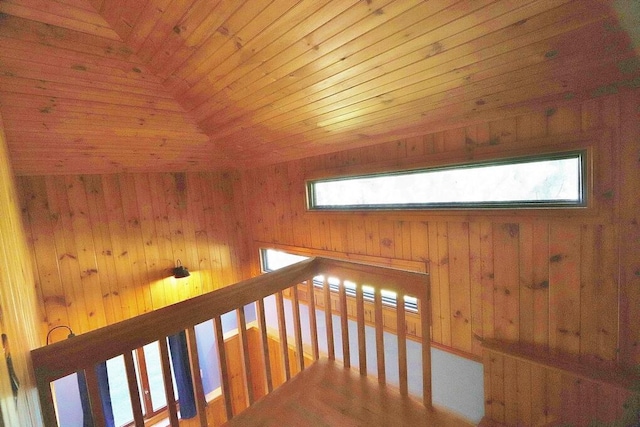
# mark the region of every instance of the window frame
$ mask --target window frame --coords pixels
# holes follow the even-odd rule
[[[267,251],[272,250],[282,252],[292,255],[304,257],[308,258],[314,255],[304,255],[293,252],[287,249],[281,249],[274,246],[266,247],[258,247],[259,252],[260,268],[262,273],[268,273],[276,270],[268,268]],[[419,314],[420,310],[417,298],[412,296],[405,296],[404,307],[407,313]],[[381,301],[383,306],[393,308],[397,308],[397,297],[392,297],[388,295],[381,294]],[[348,278],[344,279],[345,293],[347,297],[356,298],[356,293],[355,288],[348,286],[346,282],[352,283]],[[363,299],[368,302],[373,303],[374,299],[374,294],[367,290],[363,289]],[[328,277],[327,282],[330,292],[339,293],[339,285],[330,282]],[[323,288],[325,282],[318,280],[314,276],[313,281],[314,287],[319,288]],[[366,287],[366,284],[359,285]],[[386,290],[384,292],[393,292]]]
[[[134,362],[136,371],[141,403],[145,425],[150,425],[155,424],[168,417],[168,405],[166,404],[156,409],[153,408],[153,404],[150,384],[147,366],[148,362],[144,352],[144,346],[134,350]],[[124,424],[118,427],[135,427],[135,420],[131,420],[128,424]],[[175,395],[177,408],[179,411],[179,400]]]
[[[435,212],[468,211],[472,210],[481,211],[496,211],[501,212],[511,210],[555,210],[562,209],[577,210],[584,209],[590,206],[591,154],[589,148],[581,147],[568,150],[560,150],[531,154],[526,154],[480,159],[462,162],[458,161],[444,162],[439,164],[416,167],[397,167],[392,169],[386,168],[379,171],[367,171],[360,173],[335,174],[317,178],[305,178],[306,206],[308,212],[345,212],[364,211],[368,212],[393,211],[420,211]],[[528,201],[472,202],[420,203],[353,205],[337,205],[319,206],[315,205],[315,194],[314,185],[321,182],[373,177],[400,175],[408,175],[422,172],[503,165],[563,159],[576,158],[580,161],[578,181],[580,197],[578,201]]]

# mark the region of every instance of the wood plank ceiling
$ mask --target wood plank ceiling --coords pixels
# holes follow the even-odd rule
[[[640,69],[628,35],[622,30],[609,3],[598,0],[260,0],[0,0],[0,109],[16,174],[104,173],[126,171],[172,171],[258,165],[387,141],[502,115],[516,114],[546,103],[598,96],[637,83]]]

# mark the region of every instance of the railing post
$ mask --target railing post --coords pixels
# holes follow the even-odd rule
[[[315,291],[314,287],[313,278],[307,279],[308,292],[309,296],[308,300],[309,308],[310,332],[312,349],[312,353],[314,360],[318,360],[319,356],[319,349],[317,327],[316,305],[315,302]]]
[[[399,383],[399,387],[401,395],[408,396],[407,350],[406,335],[405,309],[404,294],[399,292],[398,291],[396,299],[396,318],[397,322],[396,327],[397,334],[398,354]]]
[[[386,385],[385,357],[384,346],[384,326],[381,295],[380,289],[374,289],[374,302],[375,324],[376,346],[377,361],[378,381],[380,385]]]
[[[158,340],[163,378],[164,389],[167,403],[167,408],[169,415],[169,419],[171,427],[179,427],[179,422],[177,414],[176,399],[174,394],[173,385],[167,340],[167,337]]]
[[[432,408],[432,387],[431,356],[431,303],[429,286],[427,283],[427,288],[423,297],[419,299],[420,303],[420,316],[422,336],[422,357],[423,389],[423,403],[426,408]]]
[[[330,290],[329,286],[328,279],[325,274],[323,281],[323,290],[325,311],[326,334],[328,353],[328,360],[335,360],[335,352],[333,332],[332,306],[331,301]]]
[[[131,351],[130,351],[123,354],[129,392],[131,405],[134,418],[134,423],[136,427],[144,427],[144,417],[141,404],[139,391],[133,356]]]
[[[273,382],[271,368],[271,363],[269,351],[267,328],[266,324],[265,307],[263,298],[257,301],[257,315],[260,332],[262,351],[264,368],[265,370],[265,380],[267,393],[271,393],[273,389]]]
[[[196,335],[194,325],[186,330],[190,369],[194,388],[194,395],[199,419],[201,427],[205,427],[208,425],[206,409],[206,401],[202,381],[200,374],[200,366],[197,348]]]
[[[279,335],[280,339],[282,357],[285,376],[285,381],[288,381],[291,377],[291,372],[289,362],[288,339],[287,340],[286,320],[285,315],[283,295],[281,291],[276,293],[276,301],[278,316]]]
[[[36,371],[36,381],[42,414],[43,421],[45,426],[57,426],[57,420],[51,383],[48,378],[41,375]]]
[[[356,285],[356,303],[357,325],[358,336],[359,358],[359,371],[362,376],[367,376],[367,361],[366,336],[365,329],[364,306],[364,302],[362,285]]]
[[[102,406],[98,376],[96,370],[96,366],[92,366],[84,371],[89,398],[92,417],[94,427],[104,427],[106,423]]]
[[[244,384],[247,406],[251,406],[254,402],[253,383],[250,361],[249,348],[246,325],[246,319],[244,310],[244,306],[236,310],[237,315],[240,344],[241,351],[242,365],[244,372]]]
[[[298,292],[298,285],[294,285],[292,289],[292,301],[293,321],[295,340],[297,356],[297,363],[299,372],[304,369],[304,353],[302,337],[301,322],[300,310]]]
[[[348,313],[346,295],[346,291],[345,287],[344,280],[341,279],[339,283],[339,293],[340,309],[341,331],[343,354],[343,364],[345,368],[350,368],[350,344],[349,340],[348,319]]]
[[[224,337],[221,319],[220,315],[214,318],[214,325],[216,340],[218,351],[219,370],[221,379],[221,386],[223,395],[227,420],[231,420],[233,417],[233,410],[230,389],[230,382],[227,361]]]

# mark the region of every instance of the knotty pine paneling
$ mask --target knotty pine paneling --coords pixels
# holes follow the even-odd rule
[[[245,231],[238,173],[204,173],[174,173],[44,176],[18,177],[17,183],[27,235],[35,268],[37,290],[47,329],[59,325],[68,325],[78,334],[126,319],[236,282],[246,277],[247,266],[244,239]],[[172,269],[178,260],[193,273],[188,279],[177,280],[172,277]]]
[[[35,389],[35,382],[30,367],[30,351],[39,345],[38,305],[34,287],[34,270],[31,263],[31,255],[27,246],[20,214],[20,208],[2,124],[2,118],[0,115],[0,333],[7,338],[2,342],[3,350],[0,367],[0,426],[36,426],[41,424],[38,399]],[[20,387],[15,400],[7,371],[8,366],[5,358],[10,356]]]
[[[640,91],[636,91],[620,98],[619,103],[620,140],[624,142],[620,146],[619,180],[621,189],[619,211],[620,209],[621,261],[621,277],[620,286],[624,293],[620,301],[621,323],[629,326],[621,337],[621,360],[629,365],[640,364],[640,328],[637,321],[640,316],[640,254],[640,201],[637,195],[640,187],[640,174],[638,170],[640,155],[640,122],[639,118],[640,108]]]
[[[605,425],[632,425],[637,419],[631,399],[631,392],[619,389],[613,386],[582,378],[578,378],[565,372],[545,367],[526,361],[518,360],[501,354],[489,353],[484,363],[485,377],[486,416],[502,425],[513,426],[571,425],[576,426]],[[627,422],[622,424],[613,424],[623,420]],[[597,420],[604,424],[591,424]]]
[[[64,174],[200,170],[210,170],[213,161],[222,169],[225,157],[221,150],[210,149],[212,142],[166,89],[160,80],[144,65],[90,4],[79,0],[75,5],[64,2],[40,2],[13,0],[0,3],[0,106],[5,117],[5,131],[15,173],[19,175]]]
[[[248,170],[243,174],[248,221],[256,247],[274,244],[333,252],[338,257],[355,254],[426,262],[431,276],[433,313],[432,341],[478,358],[483,356],[478,337],[533,343],[577,355],[589,361],[606,361],[630,366],[640,363],[638,315],[640,304],[638,264],[637,178],[640,131],[638,126],[639,90],[608,96],[594,96],[587,100],[547,105],[530,105],[529,113],[374,146]],[[467,159],[477,147],[491,147],[496,155],[518,146],[530,150],[543,145],[560,149],[577,135],[598,135],[593,201],[598,207],[591,215],[513,211],[503,214],[472,212],[433,214],[423,212],[355,213],[306,212],[305,208],[304,177],[394,168],[402,165]],[[617,391],[594,389],[592,384],[545,373],[509,357],[485,361],[486,415],[491,419],[513,425],[535,425],[543,413],[549,422],[566,420],[580,424],[597,410],[585,412],[565,408],[587,396],[603,408],[610,404],[609,419],[619,412],[621,399]]]
[[[79,0],[67,1],[3,0],[0,4],[0,104],[6,116],[8,141],[17,174],[109,173],[196,170],[207,170],[214,162],[218,168],[261,165],[380,143],[454,127],[470,121],[492,120],[517,111],[528,114],[527,101],[538,100],[589,99],[594,91],[603,95],[635,84],[640,74],[629,34],[617,19],[620,4],[594,0],[514,1],[402,0],[293,0],[255,1]]]

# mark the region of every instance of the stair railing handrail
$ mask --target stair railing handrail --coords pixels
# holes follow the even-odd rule
[[[104,361],[128,353],[147,344],[167,337],[282,291],[319,275],[345,277],[358,283],[394,291],[401,295],[413,295],[423,300],[424,315],[428,317],[423,323],[423,328],[429,331],[430,316],[429,285],[425,274],[332,259],[315,257],[284,268],[249,279],[169,306],[49,345],[33,350],[31,354],[45,425],[55,425],[55,412],[50,383],[80,370],[89,370]],[[430,405],[431,398],[429,390],[429,396],[425,396],[425,405]],[[428,336],[422,341],[430,343]]]

